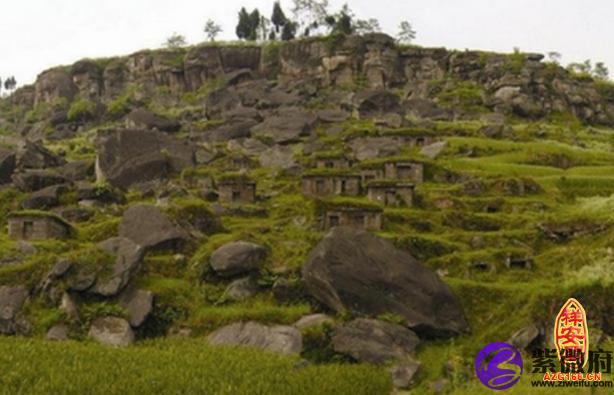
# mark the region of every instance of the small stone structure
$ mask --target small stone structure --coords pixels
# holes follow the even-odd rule
[[[332,173],[328,174],[324,173],[303,174],[302,181],[302,190],[305,195],[320,196],[338,195],[353,196],[359,195],[361,191],[361,176],[356,174],[348,174]]]
[[[368,184],[367,191],[368,199],[374,202],[388,206],[402,206],[411,207],[413,203],[414,190],[415,188],[414,184],[410,183],[390,181],[373,181]]]
[[[72,232],[72,226],[66,221],[58,216],[44,212],[24,211],[10,214],[8,221],[8,234],[11,239],[18,240],[34,240],[61,239],[69,237]]]
[[[348,226],[368,230],[381,230],[382,226],[382,209],[377,206],[358,205],[348,204],[335,204],[333,205],[326,205],[323,212],[322,225],[323,230],[327,230],[337,226]]]
[[[390,162],[370,163],[362,165],[360,173],[362,179],[362,183],[366,186],[369,182],[377,180],[398,180],[410,182],[417,184],[424,182],[424,166],[421,162],[407,161],[388,161]]]
[[[410,181],[416,183],[422,183],[424,179],[424,167],[422,163],[405,161],[401,162],[394,162],[385,164],[384,173],[384,179],[405,180]]]
[[[219,202],[224,203],[252,203],[255,201],[256,191],[256,182],[245,176],[239,175],[240,176],[226,177],[218,181],[217,184]]]

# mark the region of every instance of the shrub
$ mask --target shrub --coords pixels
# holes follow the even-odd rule
[[[131,103],[129,95],[122,95],[109,103],[107,106],[107,115],[113,119],[117,119],[121,117],[129,112]]]
[[[86,121],[92,119],[95,115],[96,109],[96,105],[92,102],[88,100],[84,99],[78,99],[71,104],[71,105],[67,115],[70,121]]]

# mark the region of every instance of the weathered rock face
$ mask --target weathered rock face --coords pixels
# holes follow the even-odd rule
[[[405,325],[424,337],[444,337],[457,335],[467,330],[468,326],[458,302],[447,286],[439,279],[435,273],[419,264],[411,255],[394,247],[390,242],[360,230],[342,227],[336,227],[311,252],[302,270],[303,279],[309,292],[322,303],[338,312],[351,311],[359,314],[376,315],[387,313],[397,314],[404,318]]]
[[[249,322],[245,323],[236,323],[218,329],[207,337],[208,342],[212,345],[225,345],[244,346],[260,348],[269,351],[287,355],[300,353],[302,349],[302,337],[299,331],[295,328],[287,326],[274,326],[270,327],[254,322]]]
[[[96,165],[97,181],[108,181],[111,185],[121,188],[126,188],[134,184],[164,178],[168,175],[194,164],[194,148],[186,143],[175,139],[161,132],[137,130],[117,130],[99,135],[97,151],[98,155]]]
[[[333,349],[337,352],[349,355],[358,361],[371,363],[380,365],[392,360],[400,360],[412,355],[420,340],[416,334],[403,326],[371,319],[357,319],[335,329],[332,339]]]
[[[166,87],[175,95],[197,90],[212,80],[224,80],[233,85],[258,77],[277,78],[289,87],[308,80],[313,87],[339,86],[343,87],[354,86],[360,80],[367,89],[378,90],[404,86],[411,103],[409,114],[431,119],[449,119],[451,112],[438,107],[437,96],[430,85],[434,81],[462,81],[474,84],[484,91],[484,105],[498,112],[527,117],[543,116],[555,112],[571,112],[579,118],[590,123],[614,124],[614,103],[603,95],[591,80],[572,79],[566,70],[541,63],[542,55],[524,54],[513,59],[509,55],[484,53],[479,51],[449,51],[443,48],[399,48],[392,38],[383,34],[375,33],[362,36],[350,36],[332,41],[315,38],[287,42],[277,51],[257,46],[223,46],[201,45],[189,49],[144,51],[109,62],[103,70],[94,62],[86,60],[78,62],[69,69],[57,68],[41,73],[33,89],[19,89],[11,100],[29,106],[41,103],[51,103],[58,98],[65,98],[70,102],[77,94],[91,100],[112,99],[124,93],[129,83],[136,84],[142,91],[141,96],[154,91],[156,87]],[[233,97],[234,103],[269,108],[289,104],[288,92],[251,89]]]
[[[128,239],[120,237],[116,237],[107,240],[98,244],[98,248],[116,257],[115,263],[109,276],[99,277],[89,292],[103,296],[115,296],[126,287],[134,274],[138,269],[142,260],[144,252],[143,248]],[[84,275],[83,282],[91,284],[90,276]],[[85,286],[84,290],[90,287]]]
[[[103,71],[99,65],[95,62],[87,59],[76,62],[71,68],[70,72],[73,83],[77,89],[80,96],[90,100],[96,100],[102,95],[104,87],[102,76]]]
[[[22,332],[23,325],[20,324],[17,316],[28,295],[26,288],[21,286],[16,287],[0,286],[0,334],[5,335],[11,335]]]
[[[51,103],[57,99],[64,99],[71,101],[77,93],[77,88],[74,84],[69,74],[65,71],[61,69],[54,69],[44,72],[38,76],[35,86],[35,92],[34,105],[45,103]]]
[[[245,69],[258,71],[260,67],[261,50],[260,47],[240,46],[220,47],[210,46],[201,46],[193,48],[189,51],[185,58],[185,77],[188,90],[197,90],[205,82],[236,70]]]
[[[257,244],[241,241],[226,244],[214,251],[211,257],[210,263],[215,272],[220,276],[229,277],[258,270],[266,256],[267,252],[265,248]]]
[[[123,347],[131,345],[134,341],[135,337],[134,333],[128,322],[122,318],[114,317],[97,318],[92,324],[89,331],[89,337],[102,344],[115,347]]]
[[[119,229],[119,236],[124,237],[131,240],[138,245],[146,249],[154,249],[175,248],[188,238],[185,231],[173,224],[167,216],[160,211],[157,207],[148,205],[135,205],[125,211]]]

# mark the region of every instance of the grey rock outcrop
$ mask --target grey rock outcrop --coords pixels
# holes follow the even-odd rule
[[[224,345],[245,346],[258,348],[277,353],[287,355],[300,353],[302,349],[302,337],[299,331],[295,328],[288,326],[268,326],[253,322],[248,322],[244,323],[235,323],[221,328],[210,334],[207,338],[210,345]]]
[[[28,296],[28,292],[25,287],[21,286],[12,287],[8,286],[0,286],[0,334],[7,335],[19,334],[19,333],[23,332],[23,326],[20,322],[18,315],[22,307]]]
[[[420,342],[418,336],[410,330],[400,325],[371,319],[356,319],[335,329],[332,340],[333,349],[337,352],[349,355],[358,361],[381,365],[392,360],[401,360],[412,355]]]
[[[129,239],[138,245],[146,249],[158,249],[175,248],[181,245],[187,238],[187,233],[173,223],[159,208],[149,205],[136,205],[127,209],[124,213],[119,228],[119,236]]]
[[[135,337],[134,333],[129,323],[124,319],[116,317],[105,317],[94,320],[88,332],[89,337],[102,344],[115,347],[123,347],[128,346],[134,343]]]
[[[330,308],[338,312],[350,311],[355,313],[374,316],[386,313],[392,313],[403,317],[405,325],[424,337],[446,337],[456,335],[469,330],[459,303],[450,290],[433,271],[423,266],[409,254],[394,247],[389,241],[360,230],[344,227],[336,227],[311,251],[302,270],[302,275],[307,289],[311,295]]]
[[[267,250],[262,246],[252,243],[241,241],[226,244],[215,250],[211,256],[210,263],[214,271],[219,275],[225,277],[230,277],[258,270],[263,262],[267,255]]]
[[[103,296],[115,296],[127,286],[135,272],[137,271],[142,261],[144,252],[143,248],[127,238],[117,237],[106,240],[98,244],[98,247],[104,251],[115,256],[115,262],[112,268],[110,275],[104,276],[98,276],[95,283],[89,292]],[[88,283],[91,277],[86,277],[85,281]]]
[[[108,181],[111,185],[121,188],[127,188],[134,184],[165,178],[169,175],[180,171],[186,167],[194,165],[194,147],[161,132],[138,130],[118,130],[99,134],[97,144],[97,157],[96,168],[97,180],[101,182]]]

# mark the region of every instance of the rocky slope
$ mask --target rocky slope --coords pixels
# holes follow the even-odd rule
[[[614,88],[608,83],[570,73],[536,54],[501,54],[398,46],[388,36],[376,34],[360,37],[333,37],[256,45],[204,45],[185,49],[144,51],[122,58],[82,61],[43,72],[33,86],[23,87],[0,103],[0,218],[7,231],[0,236],[0,333],[63,339],[89,337],[105,344],[124,345],[150,337],[175,336],[206,337],[211,344],[240,344],[302,357],[316,363],[335,361],[371,363],[389,368],[396,386],[428,391],[471,388],[471,358],[486,342],[511,338],[527,351],[545,342],[559,305],[571,296],[588,301],[589,318],[605,341],[613,333],[611,276],[603,275],[611,266],[613,163]]]

